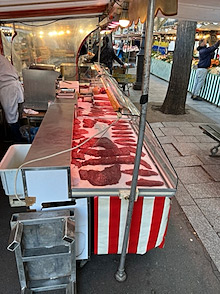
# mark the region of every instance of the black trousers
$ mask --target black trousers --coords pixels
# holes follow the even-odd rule
[[[20,126],[19,122],[14,123],[10,124],[9,125],[12,137],[13,142],[15,143],[19,143],[23,142],[23,139],[19,130]]]

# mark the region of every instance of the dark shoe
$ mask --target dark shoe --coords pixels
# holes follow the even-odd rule
[[[195,95],[191,95],[191,99],[195,99],[197,97]]]
[[[201,97],[197,96],[196,97],[191,99],[198,101],[202,101],[203,99]]]

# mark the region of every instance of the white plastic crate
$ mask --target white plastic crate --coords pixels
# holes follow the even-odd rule
[[[5,155],[0,163],[0,167],[1,179],[4,190],[6,195],[14,195],[15,193],[14,188],[14,184],[16,172],[17,168],[23,163],[26,156],[31,146],[31,144],[17,144],[10,146]],[[24,190],[21,172],[20,170],[18,173],[16,188],[17,186],[17,194],[19,195],[23,195],[24,197]]]

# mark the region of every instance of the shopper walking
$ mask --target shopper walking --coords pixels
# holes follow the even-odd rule
[[[5,117],[11,131],[13,142],[21,142],[22,138],[19,129],[20,125],[19,124],[19,109],[22,108],[22,104],[24,101],[23,88],[19,80],[16,70],[12,64],[2,55],[0,55],[0,102],[4,111]]]
[[[193,89],[191,98],[194,100],[202,100],[202,99],[199,95],[201,89],[204,84],[208,69],[210,67],[211,63],[211,59],[212,59],[214,55],[214,51],[218,48],[220,44],[220,40],[214,45],[210,47],[207,47],[207,44],[205,39],[203,39],[199,41],[199,46],[197,49],[199,52],[199,60],[198,67],[196,71],[196,75]]]

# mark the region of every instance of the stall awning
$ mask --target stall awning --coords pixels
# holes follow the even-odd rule
[[[135,22],[137,25],[139,18],[142,23],[146,21],[147,15],[147,8],[149,0],[130,0],[129,7],[129,18],[131,22]],[[156,14],[159,10],[161,11],[163,15],[171,16],[172,15],[176,15],[177,13],[177,0],[168,0],[170,1],[164,0],[156,0],[155,13]]]
[[[48,18],[57,17],[64,17],[74,15],[101,15],[106,9],[107,5],[111,0],[88,0],[84,1],[76,0],[37,0],[0,0],[0,21],[7,20],[26,19],[35,18],[33,19],[46,17]]]
[[[220,8],[220,0],[208,0],[210,1],[204,0],[156,0],[156,4],[155,15],[158,11],[158,16],[162,17],[163,16],[172,16],[177,19],[182,19],[187,20],[198,21],[219,22]],[[137,23],[139,19],[142,23],[146,20],[147,14],[147,8],[149,0],[130,0],[129,9],[129,17],[131,21]]]

